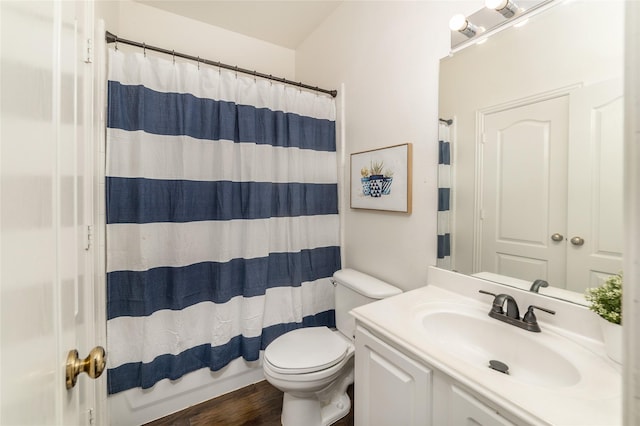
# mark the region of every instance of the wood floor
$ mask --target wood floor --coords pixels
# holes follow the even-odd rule
[[[276,426],[280,425],[280,419],[283,393],[265,381],[257,383],[170,415],[147,424],[149,426],[184,426],[205,425],[238,426],[259,425]],[[351,411],[346,417],[334,424],[337,426],[353,426],[353,406]],[[353,403],[353,385],[347,390]]]

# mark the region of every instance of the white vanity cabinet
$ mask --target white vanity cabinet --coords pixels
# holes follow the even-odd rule
[[[499,294],[505,287],[487,281],[433,268],[430,272],[432,284],[391,297],[360,306],[350,311],[356,322],[356,335],[354,412],[356,425],[504,426],[579,425],[583,426],[622,425],[622,368],[609,359],[604,350],[597,316],[586,307],[544,297],[539,294],[514,288],[510,290],[521,306],[537,305],[556,311],[556,315],[546,315],[540,333],[533,333],[487,316],[492,304],[479,290]],[[489,368],[490,359],[504,362],[509,368],[509,376]]]
[[[386,426],[390,425],[417,426],[427,426],[432,425],[431,407],[432,373],[430,369],[408,357],[380,340],[361,327],[356,328],[355,380],[354,398],[355,402],[355,424],[362,426]]]
[[[356,426],[386,426],[395,425],[412,426],[472,425],[493,426],[508,426],[525,423],[510,421],[497,412],[498,410],[485,404],[445,374],[411,358],[372,334],[359,324],[356,330],[355,378],[354,409]]]

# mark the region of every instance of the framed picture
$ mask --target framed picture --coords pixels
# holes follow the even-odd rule
[[[412,143],[407,143],[388,147],[351,154],[350,179],[351,208],[379,210],[411,213],[411,183]]]

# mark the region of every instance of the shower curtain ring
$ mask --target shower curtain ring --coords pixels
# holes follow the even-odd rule
[[[146,45],[143,41],[143,54],[145,58],[146,56]]]
[[[197,60],[197,67],[199,71],[200,68],[200,58],[198,55]]]
[[[175,50],[172,50],[173,65],[174,64],[175,66]]]
[[[118,49],[118,37],[116,36],[114,36],[115,42],[114,47],[117,52]]]
[[[254,83],[257,83],[256,77],[257,75],[257,73],[255,69],[253,72],[254,79]]]
[[[235,69],[235,77],[237,80],[238,74],[238,67],[236,64]]]
[[[269,79],[271,88],[273,85],[273,78],[271,74],[269,74]]]

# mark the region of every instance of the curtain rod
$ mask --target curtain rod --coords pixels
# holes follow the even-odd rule
[[[105,37],[107,43],[116,43],[116,48],[118,43],[134,46],[141,48],[190,60],[209,65],[266,79],[314,91],[328,94],[335,98],[337,95],[337,90],[330,90],[308,85],[301,82],[296,82],[282,78],[254,71],[233,66],[216,61],[213,61],[174,51],[153,46],[138,42],[120,38],[113,34],[107,31]]]
[[[445,119],[439,118],[439,121],[447,124],[448,125],[452,125],[453,121],[452,119]]]

